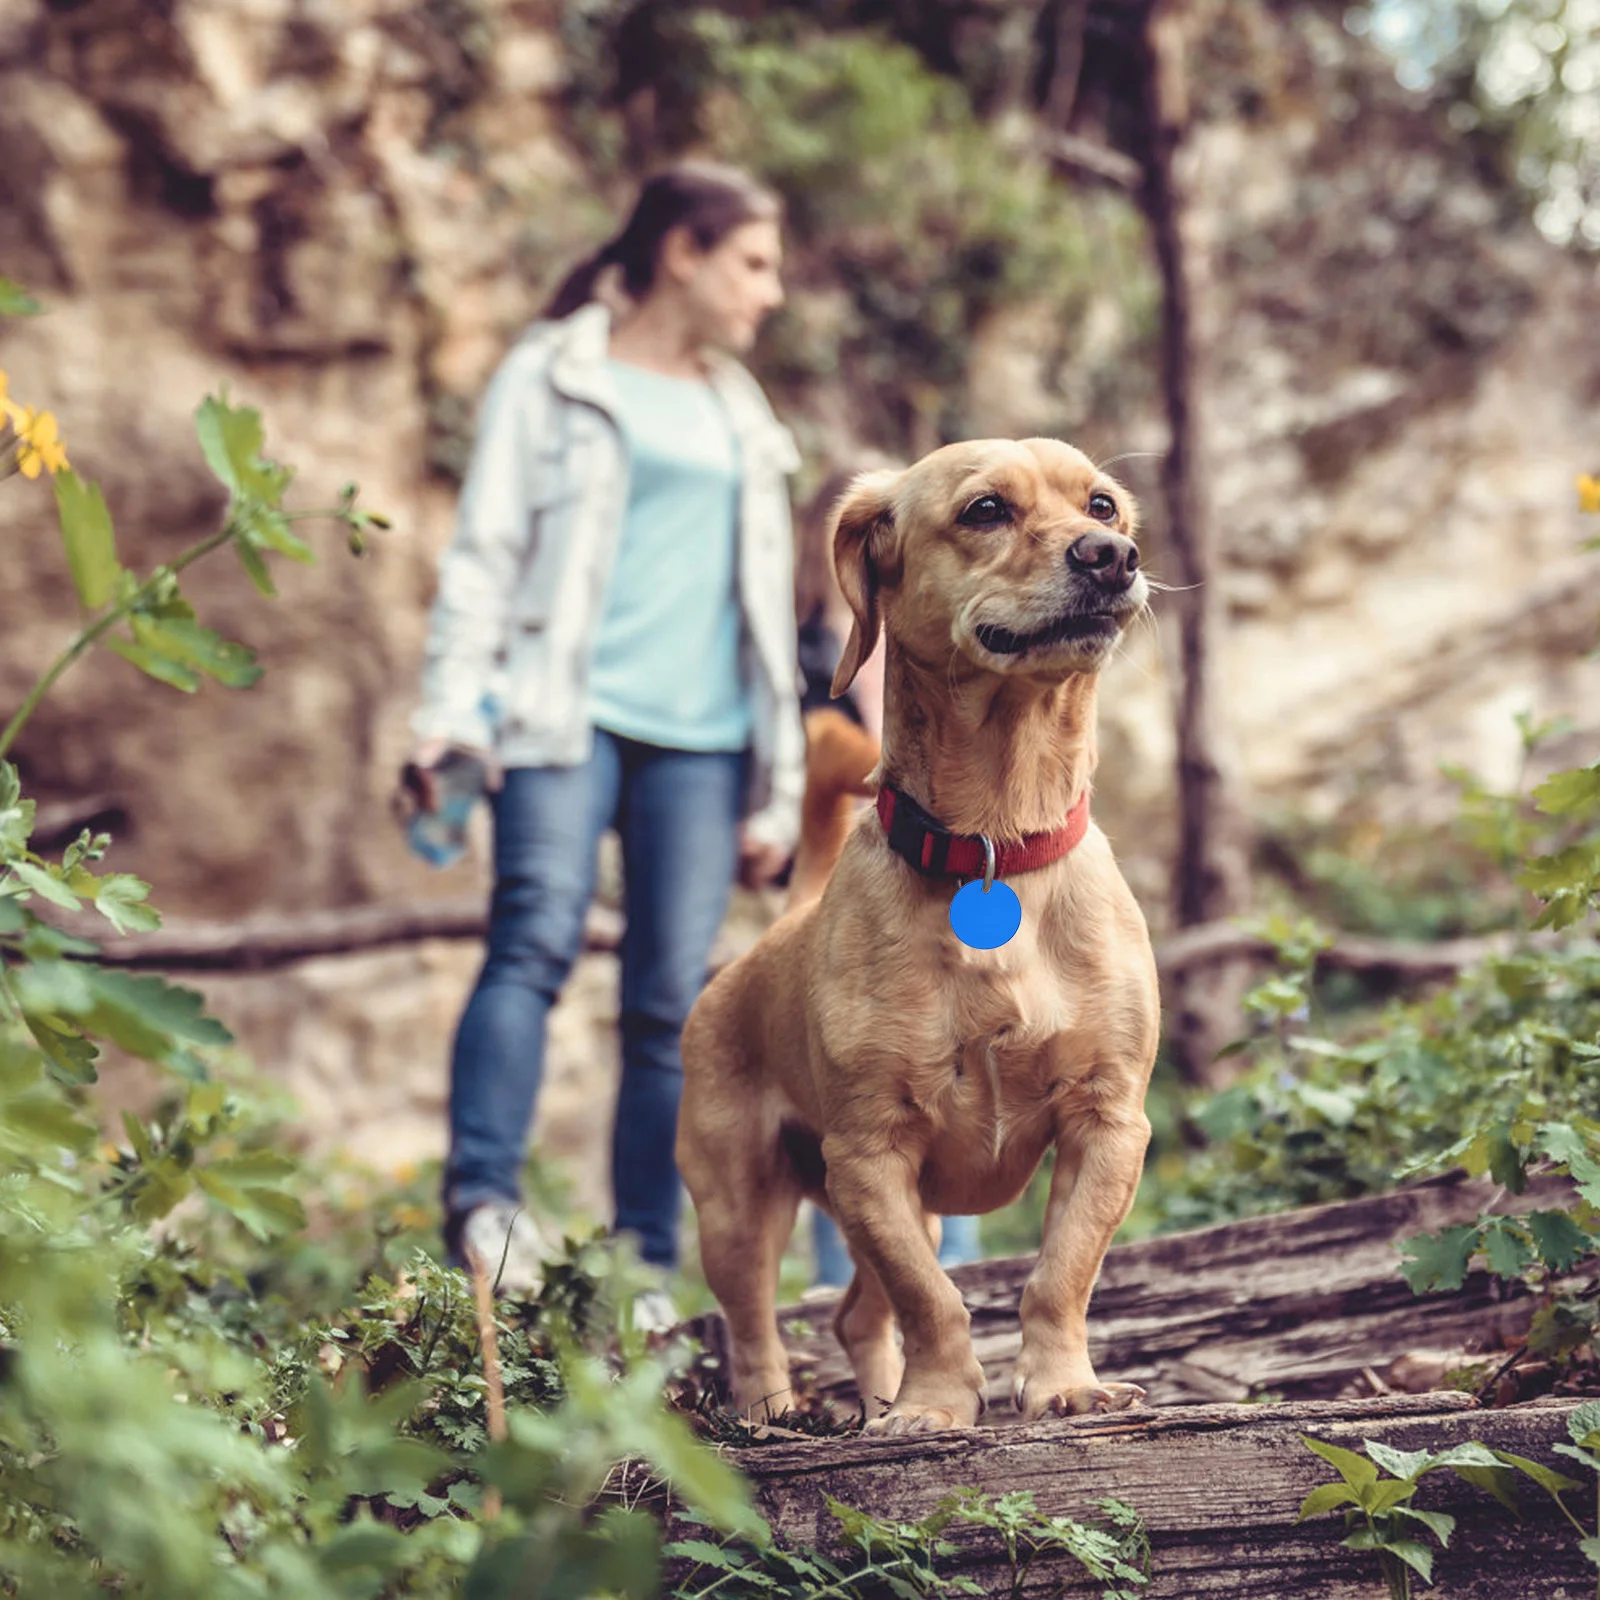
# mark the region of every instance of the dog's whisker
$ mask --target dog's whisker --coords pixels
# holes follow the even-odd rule
[[[1119,652],[1125,650],[1136,663],[1144,680],[1150,683],[1159,683],[1160,677],[1155,663],[1148,659],[1132,655],[1132,626],[1117,643]],[[1156,643],[1157,660],[1160,658],[1160,619],[1147,607],[1142,610],[1134,620],[1134,625],[1147,627]]]
[[[1103,472],[1108,471],[1114,466],[1122,462],[1135,459],[1158,458],[1163,456],[1164,452],[1151,450],[1149,451],[1131,451],[1123,452],[1110,458],[1104,462],[1096,462],[1096,469]]]
[[[1204,586],[1199,584],[1191,585],[1184,585],[1172,584],[1151,576],[1147,571],[1145,575],[1148,586],[1153,590],[1160,593],[1175,593],[1192,592]]]

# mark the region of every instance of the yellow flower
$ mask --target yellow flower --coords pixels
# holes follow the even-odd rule
[[[1588,513],[1600,513],[1600,477],[1586,473],[1577,480],[1580,509]]]
[[[18,469],[29,479],[37,478],[43,469],[54,475],[69,464],[64,449],[59,440],[58,425],[51,412],[37,413],[30,408],[23,413],[20,421],[14,421],[19,438]]]

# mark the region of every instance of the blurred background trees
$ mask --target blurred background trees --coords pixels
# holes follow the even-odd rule
[[[261,411],[317,497],[355,475],[398,524],[364,571],[286,577],[291,604],[262,617],[234,574],[202,575],[200,600],[270,668],[245,715],[203,694],[151,719],[131,711],[136,678],[117,662],[68,683],[16,754],[62,838],[87,821],[115,821],[125,868],[157,877],[174,918],[214,922],[475,899],[482,861],[439,878],[406,857],[385,807],[412,702],[423,616],[479,394],[494,363],[571,260],[605,234],[640,173],[672,153],[704,149],[757,166],[789,199],[791,301],[757,351],[757,368],[803,444],[802,495],[864,445],[910,454],[965,434],[1061,434],[1114,465],[1146,503],[1152,569],[1182,592],[1165,595],[1106,681],[1098,809],[1160,935],[1237,905],[1311,907],[1348,932],[1446,935],[1502,926],[1517,901],[1451,844],[1460,798],[1441,762],[1499,792],[1585,758],[1600,728],[1600,693],[1572,477],[1591,468],[1599,377],[1593,217],[1595,21],[1581,0],[1360,6],[1196,0],[1170,6],[1169,211],[1153,204],[1145,7],[1116,0],[679,5],[621,0],[365,0],[334,12],[274,3],[9,0],[0,16],[0,227],[6,270],[46,298],[52,313],[0,333],[6,367],[59,416],[118,513],[132,559],[154,559],[215,519],[218,493],[192,443],[186,409],[219,379]],[[439,1148],[445,1038],[476,958],[470,943],[433,940],[206,982],[252,1053],[304,1100],[307,1136],[392,1165]],[[611,955],[588,955],[558,1016],[542,1138],[564,1156],[595,1149],[614,1056]],[[0,510],[11,578],[0,598],[0,700],[16,698],[72,625],[75,607],[24,504]],[[1184,891],[1207,850],[1186,839],[1177,773],[1214,770],[1236,818],[1221,898]],[[1183,753],[1178,714],[1197,626],[1212,679],[1201,759]],[[1223,998],[1214,1044],[1237,1014],[1215,962],[1191,967],[1171,1015]],[[1188,286],[1185,382],[1162,343],[1177,258]],[[1204,563],[1194,569],[1173,464],[1185,467]],[[768,914],[746,899],[729,926],[732,949]],[[1517,715],[1559,728],[1527,749]],[[1195,430],[1186,451],[1174,427],[1174,396]],[[198,796],[231,796],[197,823]]]

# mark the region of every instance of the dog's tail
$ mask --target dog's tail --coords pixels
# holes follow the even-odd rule
[[[879,742],[844,714],[829,707],[806,712],[806,785],[802,805],[801,831],[790,881],[787,910],[819,897],[839,858],[855,818],[858,798],[872,796],[876,791],[871,778],[880,756]]]

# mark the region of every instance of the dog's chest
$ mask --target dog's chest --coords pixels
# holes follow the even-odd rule
[[[1034,962],[1015,967],[992,959],[998,952],[973,952],[991,957],[987,963],[951,964],[940,986],[944,1051],[942,1060],[927,1059],[924,1068],[947,1079],[949,1093],[928,1098],[947,1101],[952,1113],[981,1116],[986,1125],[1014,1122],[1046,1102],[1060,1073],[1062,1044],[1073,1019],[1065,992]]]

